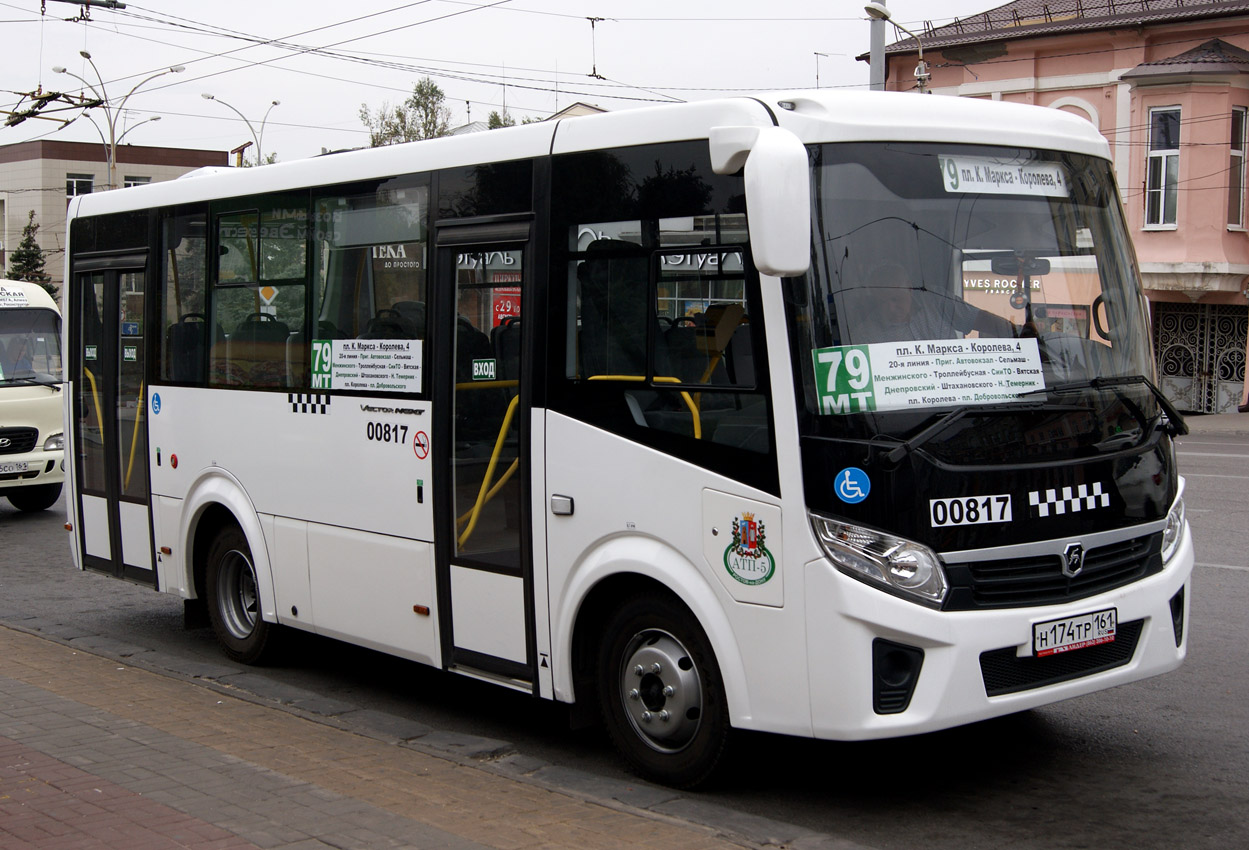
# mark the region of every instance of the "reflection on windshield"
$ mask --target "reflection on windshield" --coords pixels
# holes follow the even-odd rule
[[[59,326],[59,318],[48,309],[0,309],[0,381],[28,383],[34,382],[45,383],[60,382],[62,378]]]
[[[806,280],[790,282],[790,319],[797,375],[812,429],[860,428],[845,419],[855,414],[912,414],[869,423],[866,430],[905,433],[943,409],[1045,400],[1047,388],[1100,377],[1154,375],[1147,334],[1145,309],[1108,162],[1081,155],[968,146],[903,144],[845,145],[813,148],[815,262]],[[1157,404],[1147,388],[1131,387],[1123,391],[1153,416]],[[1092,417],[1099,404],[1119,405],[1093,386],[1087,389]],[[1085,427],[1066,416],[1077,432]]]
[[[808,279],[807,314],[797,316],[815,371],[841,353],[840,366],[847,366],[852,351],[861,351],[857,373],[821,374],[808,394],[812,409],[824,414],[862,412],[1005,400],[1045,385],[1107,375],[1152,374],[1142,302],[1107,163],[1084,156],[967,147],[903,145],[827,145],[815,150],[816,262]],[[859,393],[858,399],[833,403],[820,398],[843,389]],[[1020,376],[1033,376],[1030,385],[1019,384]]]

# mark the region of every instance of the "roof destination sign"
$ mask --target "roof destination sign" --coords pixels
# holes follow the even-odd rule
[[[938,156],[946,193],[970,193],[1032,196],[1037,197],[1069,197],[1070,192],[1065,170],[1060,164],[1052,162],[1014,162],[985,157],[961,156]]]
[[[423,341],[407,339],[337,339],[333,340],[314,340],[312,355],[312,388],[325,389],[402,393],[417,393],[421,391],[423,358]]]

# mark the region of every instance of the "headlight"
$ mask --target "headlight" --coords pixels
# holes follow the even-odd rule
[[[1185,524],[1185,509],[1182,495],[1176,497],[1176,499],[1168,515],[1162,543],[1161,555],[1164,563],[1168,562],[1174,554],[1182,537]]]
[[[49,437],[45,442],[43,447],[44,451],[59,451],[64,449],[64,434],[60,433]]]
[[[827,555],[839,570],[930,606],[939,607],[947,591],[947,585],[939,559],[933,551],[920,544],[870,529],[847,524],[812,514],[813,528]]]

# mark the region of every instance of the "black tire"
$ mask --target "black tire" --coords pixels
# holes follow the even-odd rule
[[[18,510],[26,512],[33,512],[42,511],[52,506],[60,496],[62,489],[62,483],[55,483],[26,487],[10,490],[5,494],[10,503]]]
[[[234,661],[245,664],[258,664],[273,652],[275,626],[262,620],[255,566],[244,534],[237,525],[229,525],[220,530],[209,548],[206,575],[206,591],[208,611],[214,632],[226,655]]]
[[[690,612],[680,602],[665,594],[634,596],[617,609],[606,625],[598,662],[598,694],[603,720],[613,744],[634,770],[647,779],[682,788],[692,788],[707,782],[723,758],[729,741],[730,723],[720,672],[706,636]]]

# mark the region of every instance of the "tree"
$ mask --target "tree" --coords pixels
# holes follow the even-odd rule
[[[506,127],[514,126],[516,123],[515,119],[505,110],[501,113],[497,111],[492,111],[489,116],[487,123],[488,129],[496,129]]]
[[[445,104],[445,92],[427,76],[414,85],[413,93],[401,104],[393,106],[386,102],[375,112],[371,111],[367,104],[362,104],[359,113],[361,120],[369,129],[371,148],[450,135],[450,110]]]
[[[10,255],[7,270],[7,274],[11,279],[38,283],[53,297],[57,297],[58,287],[50,283],[51,278],[45,271],[45,261],[44,253],[36,238],[40,225],[35,222],[35,210],[29,210],[27,224],[23,227],[21,240],[16,248]]]
[[[272,152],[265,156],[260,164],[263,165],[273,164],[278,161],[276,152]],[[247,168],[256,167],[258,164],[255,159],[247,159],[245,156],[242,160],[242,167]]]

